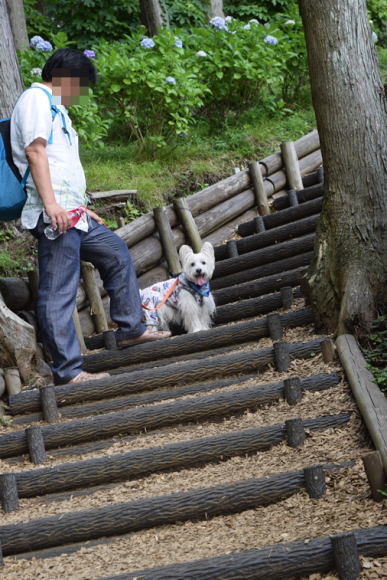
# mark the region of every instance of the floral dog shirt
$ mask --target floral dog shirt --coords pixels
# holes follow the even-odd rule
[[[158,304],[162,301],[175,282],[175,278],[166,281],[158,283],[140,291],[140,297],[143,308],[143,314],[142,323],[145,325],[152,325],[159,326],[159,321],[157,310],[147,310],[143,307],[152,308],[156,308]],[[179,277],[177,286],[173,290],[165,303],[177,310],[180,291],[183,290],[188,291],[193,296],[200,306],[202,306],[204,298],[210,294],[210,286],[208,281],[200,287],[187,279],[186,275],[183,272]]]

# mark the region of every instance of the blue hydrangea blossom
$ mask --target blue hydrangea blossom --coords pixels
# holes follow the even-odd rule
[[[205,57],[207,56],[207,52],[206,54],[203,50],[201,50],[197,52],[196,55],[197,56],[201,57]]]
[[[265,43],[271,45],[277,45],[278,41],[275,37],[268,35],[264,40]]]
[[[230,23],[232,22],[233,18],[230,16],[226,16],[225,21],[225,22]]]
[[[39,41],[35,46],[36,50],[43,52],[48,52],[53,50],[53,48],[50,42],[46,41],[42,40],[44,41]]]
[[[38,68],[35,68],[31,69],[30,74],[34,75],[41,76],[42,72],[42,69],[41,69],[37,67]]]
[[[165,79],[165,83],[170,83],[174,85],[176,84],[176,79],[173,77],[169,76]]]
[[[249,30],[251,29],[251,27],[249,23],[245,25],[244,28],[244,29]]]
[[[376,33],[373,31],[372,34],[373,39],[375,43],[378,41],[378,37]]]
[[[89,58],[97,59],[96,58],[96,53],[92,50],[88,50],[88,49],[84,51],[83,54]]]
[[[141,42],[141,46],[144,48],[149,49],[154,47],[155,45],[154,41],[152,39],[148,38],[144,38]]]
[[[285,22],[285,25],[293,25],[291,26],[295,25],[295,21],[293,20],[289,20]]]
[[[255,19],[251,19],[249,22],[249,24],[253,24],[258,25],[259,23],[259,21]]]
[[[224,30],[228,31],[228,28],[226,24],[225,25],[225,20],[221,17],[215,17],[210,20],[210,24],[216,28],[218,30]]]
[[[33,47],[34,47],[40,42],[44,42],[44,39],[42,37],[38,36],[34,36],[31,40],[30,42],[30,46]]]
[[[182,41],[175,37],[176,39],[174,45],[175,43],[175,47],[179,48],[183,48],[183,44]]]

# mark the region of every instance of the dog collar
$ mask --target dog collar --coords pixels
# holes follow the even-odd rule
[[[199,294],[204,297],[208,297],[210,293],[210,286],[209,282],[207,282],[201,286],[194,283],[189,280],[187,280],[189,285],[191,288],[193,290]]]

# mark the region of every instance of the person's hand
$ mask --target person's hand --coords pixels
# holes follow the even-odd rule
[[[97,222],[98,224],[103,225],[106,227],[107,227],[106,225],[100,217],[94,212],[88,209],[87,212],[90,218]]]
[[[56,202],[46,206],[45,207],[46,212],[52,223],[52,227],[55,231],[58,228],[60,234],[66,232],[71,226],[71,219],[65,209],[60,207]]]

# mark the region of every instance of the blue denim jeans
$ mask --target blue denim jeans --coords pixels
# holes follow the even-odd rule
[[[99,270],[104,286],[110,298],[110,317],[119,327],[116,333],[117,340],[123,340],[137,337],[143,334],[146,329],[141,323],[142,311],[137,280],[133,265],[127,246],[123,240],[104,226],[90,219],[89,231],[85,232],[72,228],[54,240],[49,240],[44,233],[46,225],[41,214],[37,226],[31,232],[34,237],[38,239],[39,285],[37,312],[40,326],[53,360],[52,369],[56,385],[65,384],[80,373],[83,360],[72,317],[76,302],[76,296],[80,275],[80,259],[92,263]]]

